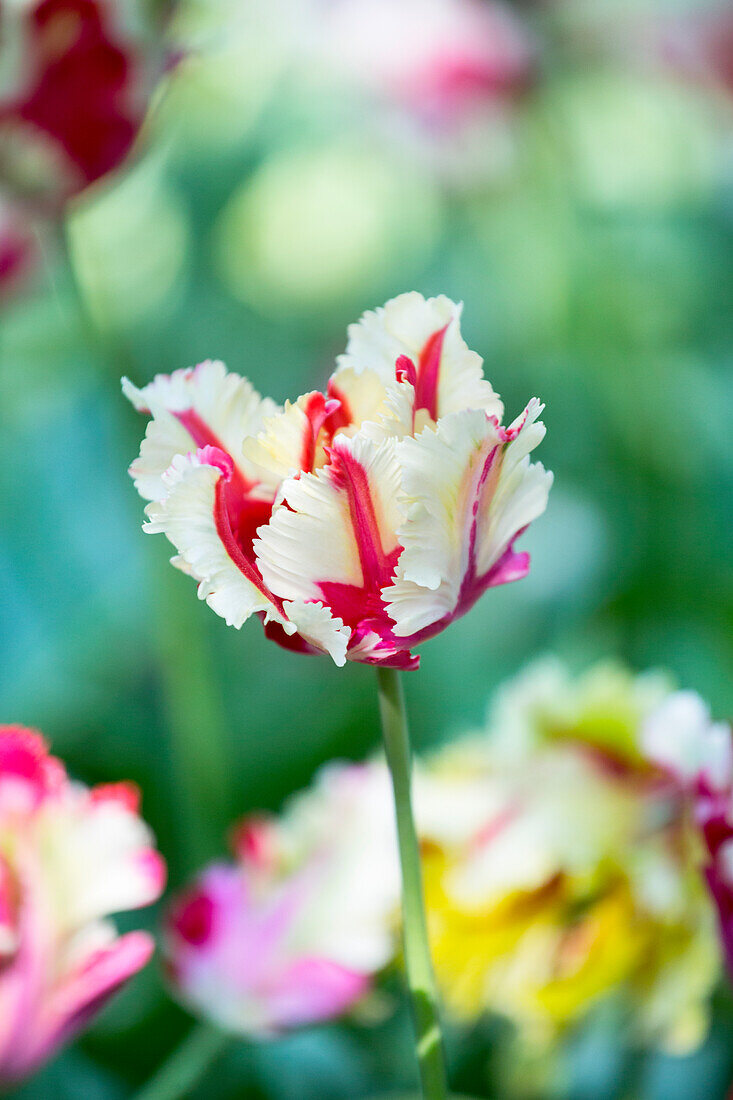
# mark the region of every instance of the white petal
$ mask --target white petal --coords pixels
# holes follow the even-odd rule
[[[242,451],[244,457],[255,476],[275,495],[283,481],[301,471],[310,472],[325,462],[324,442],[322,429],[331,406],[323,394],[316,391],[302,396],[294,403],[287,402],[283,410],[265,420],[263,430],[255,437],[245,440]]]
[[[679,691],[672,694],[645,718],[641,731],[641,742],[645,753],[658,764],[672,772],[682,783],[689,784],[702,777],[716,790],[726,790],[733,778],[733,745],[730,727],[725,723],[713,723],[709,706],[694,691]]]
[[[230,625],[240,628],[253,613],[264,612],[267,620],[273,619],[280,622],[290,634],[294,630],[277,611],[264,589],[246,577],[229,554],[218,532],[215,517],[217,484],[224,475],[220,467],[209,464],[197,453],[175,457],[163,480],[167,495],[164,500],[151,502],[146,508],[148,520],[143,529],[150,533],[163,532],[176,548],[180,565],[199,582],[199,596]]]
[[[271,401],[260,397],[247,380],[236,374],[227,372],[223,362],[207,361],[192,369],[175,371],[170,375],[159,375],[148,385],[138,390],[127,378],[122,381],[123,392],[138,410],[151,416],[139,456],[129,468],[137,489],[145,499],[160,500],[166,493],[161,479],[176,454],[185,454],[204,445],[215,445],[226,451],[233,459],[246,479],[251,475],[240,455],[244,438],[260,431],[264,417],[273,415],[278,407]],[[186,414],[194,414],[205,438],[196,436],[190,429]]]
[[[329,396],[339,400],[341,404],[341,420],[348,421],[342,429],[351,435],[360,428],[364,422],[378,422],[386,412],[387,391],[380,375],[377,371],[368,369],[356,371],[353,367],[347,366],[336,371],[329,380],[328,390]]]
[[[545,436],[545,426],[537,420],[544,407],[534,398],[528,405],[522,418],[509,429],[510,433],[516,431],[516,437],[505,446],[498,479],[493,492],[483,491],[477,515],[477,572],[482,576],[495,565],[514,537],[545,510],[553,477],[540,463],[530,464],[528,454]]]
[[[282,497],[286,504],[277,508],[270,523],[259,530],[259,538],[254,544],[258,565],[269,588],[283,599],[323,600],[321,581],[361,587],[369,580],[364,575],[363,565],[373,550],[377,558],[389,556],[397,546],[395,530],[399,517],[396,503],[399,486],[399,473],[393,440],[379,446],[362,436],[351,438],[339,437],[332,448],[336,464],[286,482],[282,489]],[[346,483],[336,472],[339,461],[357,472],[366,491],[360,500],[372,525],[360,537],[355,530],[355,520]]]
[[[312,868],[319,884],[311,907],[301,925],[299,939],[314,954],[324,954],[344,965],[362,971],[378,970],[390,960],[394,951],[395,918],[399,904],[400,881],[393,800],[389,775],[383,760],[360,765],[332,763],[319,772],[313,785],[290,800],[280,821],[282,842],[293,863]]]
[[[437,414],[441,416],[466,409],[483,409],[490,415],[502,418],[503,406],[490,384],[483,376],[481,357],[468,348],[459,331],[462,306],[443,296],[427,299],[414,291],[390,300],[384,307],[365,313],[359,322],[349,326],[347,352],[338,358],[339,371],[349,368],[359,371],[370,369],[378,373],[385,386],[394,382],[396,360],[404,354],[417,365],[429,339],[445,328],[437,387]]]
[[[529,417],[515,439],[506,444],[506,433],[480,410],[469,410],[441,418],[435,431],[427,427],[418,437],[404,439],[395,446],[402,471],[401,507],[405,518],[397,533],[404,550],[400,558],[394,585],[384,590],[388,613],[396,621],[395,634],[406,638],[458,612],[459,604],[468,606],[488,582],[489,574],[520,530],[544,509],[551,479],[540,466],[531,467],[523,455],[534,426]]]
[[[322,603],[307,603],[301,599],[294,601],[286,601],[283,606],[288,618],[299,634],[311,643],[330,655],[336,665],[341,668],[346,662],[346,653],[350,635],[350,630],[344,626],[342,620],[333,616],[328,608]]]
[[[158,897],[163,887],[162,865],[153,847],[153,836],[141,818],[113,802],[95,804],[80,789],[65,814],[48,810],[48,819],[43,822],[45,851],[58,885],[57,920],[63,923],[64,931],[75,929],[110,914],[147,905]]]
[[[432,423],[425,410],[415,410],[415,390],[411,383],[404,381],[394,381],[385,389],[385,399],[382,412],[378,419],[364,423],[361,430],[364,435],[376,442],[382,442],[387,439],[401,440],[405,437],[419,434],[426,425]]]

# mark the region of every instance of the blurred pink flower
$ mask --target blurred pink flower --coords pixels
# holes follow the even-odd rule
[[[643,743],[650,757],[670,774],[686,793],[692,804],[694,818],[700,828],[706,851],[704,873],[718,913],[722,944],[729,972],[733,979],[733,738],[730,726],[723,722],[713,723],[708,706],[692,691],[680,691],[671,696],[648,717],[643,730]]]
[[[2,51],[3,80],[0,86],[0,179],[7,188],[46,207],[54,207],[117,167],[129,153],[142,121],[145,103],[143,68],[137,49],[123,25],[124,14],[117,0],[25,0],[0,6],[0,40]]]
[[[181,999],[197,1012],[235,1033],[263,1036],[329,1019],[345,1012],[369,991],[374,975],[394,954],[394,929],[399,898],[399,878],[388,775],[382,765],[346,766],[326,768],[312,789],[295,799],[280,818],[249,818],[238,828],[234,840],[238,862],[210,866],[173,906],[166,926],[165,947],[170,977]]]
[[[344,0],[320,0],[313,20],[311,61],[320,73],[329,73],[339,87],[369,102],[361,105],[361,117],[380,132],[411,162],[420,161],[425,171],[459,187],[500,175],[513,165],[516,154],[516,124],[520,99],[535,82],[538,52],[527,26],[515,10],[498,0]]]
[[[61,762],[50,755],[41,735],[21,727],[0,727],[0,1087],[30,1074],[87,1024],[117,988],[146,963],[154,947],[148,934],[136,931],[119,936],[108,915],[146,905],[160,897],[165,879],[164,863],[152,845],[151,835],[138,815],[138,793],[127,783],[90,789],[70,781]]]
[[[140,391],[125,380],[122,388],[138,410],[152,416],[140,454],[130,470],[140,494],[148,500],[146,532],[164,532],[179,552],[172,563],[199,581],[199,596],[237,629],[253,614],[261,616],[271,639],[300,652],[328,652],[339,666],[350,660],[399,668],[415,668],[420,660],[409,651],[465,613],[488,588],[526,576],[530,557],[513,549],[516,538],[545,509],[552,476],[527,456],[544,437],[540,402],[534,399],[508,428],[501,425],[503,405],[482,373],[481,357],[469,350],[460,333],[460,307],[445,297],[427,299],[413,292],[402,295],[350,327],[348,346],[324,393],[312,392],[279,409],[218,362],[159,377]]]
[[[508,6],[495,0],[403,0],[398,5],[389,0],[337,0],[326,5],[317,35],[343,76],[405,107],[428,124],[450,125],[481,101],[509,99],[526,89],[534,72],[534,51],[525,27]]]
[[[729,95],[733,95],[733,11],[728,3],[682,16],[669,16],[663,23],[660,31],[661,51],[664,60],[675,70],[702,84],[719,87]]]

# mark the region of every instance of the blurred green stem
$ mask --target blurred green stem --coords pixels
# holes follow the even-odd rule
[[[207,1023],[201,1023],[194,1026],[181,1044],[137,1095],[135,1100],[176,1100],[189,1096],[191,1091],[201,1079],[209,1067],[231,1041],[231,1036]]]
[[[84,280],[80,273],[72,241],[70,221],[74,214],[68,214],[66,223],[61,229],[58,239],[59,250],[65,261],[65,266],[68,277],[68,288],[81,329],[83,338],[90,352],[99,359],[112,373],[115,379],[134,374],[134,362],[121,332],[113,332],[100,314],[99,309],[92,308]],[[103,277],[100,270],[99,281]]]
[[[162,680],[170,732],[178,820],[187,870],[192,872],[216,852],[232,813],[231,784],[227,745],[227,725],[221,702],[215,688],[215,672],[202,631],[201,618],[191,592],[184,592],[168,565],[156,581]],[[70,288],[89,349],[105,362],[117,379],[123,374],[135,375],[135,365],[125,347],[122,333],[107,325],[99,309],[92,309],[76,262],[72,231],[68,228],[61,235],[60,246],[65,256]],[[103,280],[104,268],[100,263],[97,279]]]
[[[416,1049],[424,1100],[447,1100],[447,1079],[439,1014],[437,988],[430,953],[424,899],[419,847],[412,810],[411,781],[412,764],[407,717],[401,680],[397,671],[385,668],[377,668],[380,713],[387,759],[393,783],[402,878],[403,934],[405,960],[416,1034]]]
[[[188,578],[181,578],[166,562],[156,580],[162,681],[168,728],[170,732],[173,775],[179,807],[178,820],[187,871],[193,872],[217,852],[234,810],[232,803],[232,779],[227,722],[216,686],[217,676],[203,629],[199,605],[192,592],[183,591]]]

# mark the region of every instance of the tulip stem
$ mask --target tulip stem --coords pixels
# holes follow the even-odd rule
[[[193,1026],[186,1037],[136,1096],[135,1100],[179,1100],[190,1095],[191,1091],[201,1079],[214,1060],[220,1055],[231,1040],[231,1036],[208,1023],[200,1023]]]
[[[411,787],[411,754],[407,717],[401,680],[397,671],[381,667],[377,671],[380,712],[387,760],[393,783],[402,878],[403,931],[404,953],[416,1034],[416,1050],[424,1100],[446,1100],[448,1093],[442,1034],[438,1009],[438,995],[429,947],[419,847],[412,810]]]

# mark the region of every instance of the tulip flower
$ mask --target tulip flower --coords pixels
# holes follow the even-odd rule
[[[341,1015],[367,994],[375,974],[392,958],[399,896],[399,873],[388,777],[383,766],[349,766],[324,769],[313,788],[293,801],[280,818],[252,817],[241,823],[233,837],[237,862],[211,865],[173,905],[166,927],[165,948],[169,973],[176,992],[189,1007],[228,1032],[255,1037],[268,1036]]]
[[[544,1051],[606,996],[625,995],[633,1039],[679,1053],[696,1049],[705,1037],[710,1016],[710,998],[721,970],[714,915],[697,861],[697,842],[676,788],[644,758],[647,728],[678,698],[662,674],[633,675],[613,665],[599,665],[577,679],[555,662],[539,664],[501,692],[484,731],[446,748],[427,762],[416,783],[416,816],[423,847],[429,928],[438,980],[450,1010],[457,1018],[471,1021],[487,1010],[509,1017],[524,1048]]]
[[[108,915],[150,904],[160,896],[164,883],[164,866],[139,815],[137,791],[127,783],[88,788],[70,781],[60,760],[50,756],[41,735],[20,727],[0,727],[0,1088],[28,1076],[87,1025],[109,997],[147,962],[153,949],[152,937],[137,930],[119,936]]]
[[[102,0],[25,0],[3,5],[0,14],[0,36],[4,78],[0,95],[0,180],[5,187],[44,208],[56,206],[117,167],[129,153],[143,119],[143,65],[136,45],[128,35],[120,5]]]
[[[339,666],[350,660],[396,668],[416,668],[419,660],[410,650],[467,612],[488,588],[524,577],[529,567],[528,554],[515,551],[515,540],[545,508],[552,476],[527,457],[544,436],[540,403],[533,399],[518,419],[503,428],[501,402],[483,375],[480,357],[468,349],[460,334],[460,308],[444,297],[427,300],[415,293],[400,296],[351,327],[348,346],[324,393],[312,392],[280,409],[258,395],[246,381],[212,362],[156,379],[142,390],[124,382],[125,394],[151,419],[140,455],[130,469],[140,494],[148,499],[146,531],[165,533],[178,552],[172,563],[198,580],[200,597],[237,629],[254,613],[264,620],[267,636],[300,653],[327,652]]]
[[[700,830],[706,852],[704,874],[718,914],[721,939],[729,973],[733,978],[733,740],[728,723],[712,721],[709,708],[695,692],[684,691],[674,694],[649,716],[644,729],[644,743],[649,756],[668,772],[685,792],[692,807],[693,816]]]
[[[410,753],[406,714],[396,670],[417,668],[419,659],[410,651],[466,613],[488,588],[524,577],[529,569],[528,555],[515,549],[516,539],[545,509],[552,478],[540,464],[530,464],[529,454],[545,435],[536,399],[508,426],[502,426],[503,405],[483,374],[481,358],[468,348],[460,333],[460,307],[445,297],[427,299],[410,292],[363,316],[349,331],[348,345],[326,387],[278,408],[217,361],[157,378],[141,390],[124,380],[123,391],[150,420],[140,454],[130,471],[142,496],[147,499],[145,531],[165,534],[178,551],[172,563],[197,580],[199,596],[229,624],[239,628],[254,613],[262,619],[268,637],[301,653],[328,653],[339,667],[349,660],[377,665],[381,722],[394,790],[403,881],[404,943],[417,1032],[416,1048],[425,1100],[445,1100],[447,1085],[435,986],[428,946],[417,841],[412,813]]]

